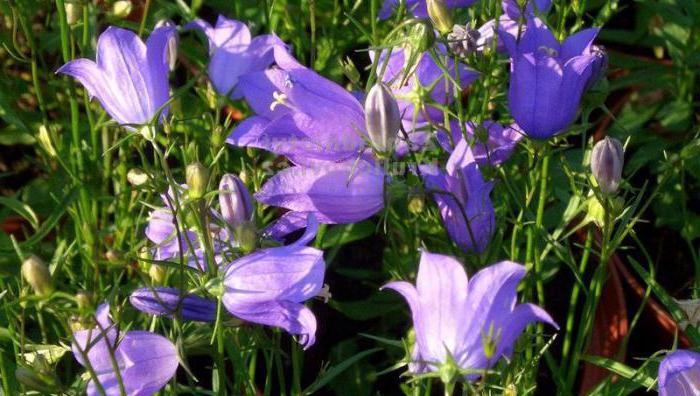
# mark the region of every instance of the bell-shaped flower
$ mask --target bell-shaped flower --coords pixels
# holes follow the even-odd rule
[[[182,292],[178,289],[174,288],[159,287],[154,289],[148,288],[137,289],[130,294],[129,301],[133,307],[142,312],[153,315],[176,316],[184,320],[208,322],[212,322],[216,320],[216,312],[217,306],[216,302],[207,299],[196,295]]]
[[[366,147],[365,119],[363,107],[353,95],[342,87],[303,66],[286,51],[276,47],[274,51],[275,67],[263,71],[246,74],[240,78],[238,89],[256,114],[237,126],[226,141],[235,146],[255,147],[286,156],[297,164],[307,164],[317,160],[340,161],[357,156],[360,151]]]
[[[174,26],[163,26],[154,30],[145,43],[132,31],[114,27],[108,28],[98,37],[96,62],[83,58],[70,61],[57,70],[58,73],[69,75],[80,81],[92,97],[96,97],[110,116],[121,125],[142,125],[147,124],[160,113],[161,118],[167,114],[168,108],[164,106],[169,98],[168,74],[169,70],[168,48],[170,40],[176,33]]]
[[[426,0],[407,0],[404,2],[406,9],[412,13],[415,18],[427,18],[428,14]],[[383,20],[389,18],[402,1],[400,0],[385,0],[378,16],[380,20]],[[472,4],[477,0],[446,0],[445,3],[448,8],[458,8],[470,6]]]
[[[530,19],[538,15],[546,14],[550,9],[552,5],[552,0],[526,0],[524,9],[522,9],[517,0],[502,0],[502,7],[503,13],[499,18],[497,24],[495,20],[489,20],[478,28],[478,39],[476,45],[477,52],[481,52],[492,46],[492,43],[499,32],[502,34],[508,34],[512,39],[517,41],[518,37],[521,37],[526,28],[525,24],[520,23],[521,17],[526,20]],[[496,49],[499,52],[505,52],[506,48],[502,39],[498,41]]]
[[[119,338],[117,330],[110,318],[108,305],[104,304],[98,308],[96,315],[97,328],[75,332],[72,348],[76,360],[83,366],[89,365],[97,378],[92,378],[88,383],[86,392],[88,396],[107,395],[145,396],[154,394],[164,387],[176,373],[179,363],[175,345],[165,337],[147,331],[128,331]]]
[[[591,50],[591,44],[600,29],[594,28],[583,30],[568,38],[560,44],[545,24],[538,18],[530,18],[524,33],[519,41],[507,33],[499,31],[499,37],[505,44],[511,59],[511,73],[508,100],[511,114],[522,130],[530,137],[536,139],[547,139],[565,130],[575,120],[582,95],[594,71],[598,58]]]
[[[318,224],[310,215],[308,225],[305,235],[291,245],[262,249],[231,262],[225,270],[223,303],[230,314],[245,321],[282,328],[289,333],[299,336],[299,341],[305,349],[314,344],[317,324],[314,313],[302,303],[316,296],[322,291],[325,269],[325,264],[322,251],[315,248],[305,246],[316,235]]]
[[[450,237],[464,251],[484,252],[495,230],[495,212],[490,197],[493,184],[485,181],[467,141],[462,138],[450,156],[446,165],[446,172],[433,165],[420,165],[420,171],[427,189],[431,191],[439,209],[445,227]]]
[[[264,70],[273,62],[273,48],[278,47],[286,51],[287,47],[275,34],[269,34],[252,37],[249,28],[242,22],[219,16],[214,27],[202,19],[197,19],[187,24],[184,29],[200,29],[206,36],[209,42],[209,50],[210,62],[208,68],[209,77],[216,91],[222,95],[229,95],[233,98],[240,98],[240,91],[236,89],[240,77],[248,73]]]
[[[479,125],[473,122],[465,122],[464,129],[471,144],[471,150],[475,160],[479,166],[496,166],[505,162],[512,154],[515,148],[524,135],[515,123],[505,127],[498,123],[493,121],[488,120]],[[449,132],[443,129],[439,129],[436,135],[438,142],[443,149],[451,153],[454,146],[458,144],[463,139],[462,130],[458,122],[454,121],[449,124],[451,129]]]
[[[517,304],[517,286],[527,271],[523,266],[509,261],[500,262],[480,270],[469,281],[461,263],[452,257],[423,251],[421,257],[415,286],[405,281],[392,282],[384,286],[400,293],[406,300],[411,310],[416,339],[414,346],[412,364],[408,367],[416,374],[438,371],[441,365],[452,359],[460,369],[477,371],[492,368],[501,357],[510,357],[517,339],[528,324],[535,322],[543,322],[557,327],[551,317],[538,306],[531,304]],[[478,375],[470,374],[465,377],[470,380],[476,379]]]
[[[659,366],[658,379],[658,388],[659,396],[694,396],[700,394],[700,353],[684,350],[676,350],[665,357],[661,362]]]
[[[255,195],[256,200],[267,205],[282,207],[298,213],[313,214],[320,223],[329,224],[342,224],[358,222],[370,217],[380,211],[384,205],[384,181],[385,175],[382,168],[363,160],[338,163],[322,162],[312,166],[294,166],[281,171],[266,182]],[[294,231],[294,226],[298,221],[290,223],[288,218],[283,218],[284,224],[290,227],[279,227],[289,232]],[[277,236],[281,236],[281,232],[276,232]]]

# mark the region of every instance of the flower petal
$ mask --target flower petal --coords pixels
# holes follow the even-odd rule
[[[215,302],[193,294],[186,294],[175,288],[169,288],[161,287],[156,289],[144,288],[138,289],[132,292],[129,298],[130,304],[140,311],[153,315],[162,315],[171,316],[176,315],[185,320],[211,322],[215,321],[216,317],[217,304]]]

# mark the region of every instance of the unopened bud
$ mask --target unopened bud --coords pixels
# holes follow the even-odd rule
[[[64,3],[64,6],[66,14],[67,23],[70,25],[74,25],[79,22],[82,17],[82,13],[83,9],[82,5],[78,2],[69,0]]]
[[[425,205],[425,200],[422,194],[415,194],[409,195],[408,208],[409,212],[417,215],[423,212]]]
[[[24,261],[21,268],[21,273],[23,277],[32,288],[37,295],[46,296],[50,294],[53,290],[51,276],[48,268],[40,258],[34,255],[27,257]]]
[[[127,180],[131,185],[135,186],[139,186],[143,185],[149,181],[149,175],[141,169],[137,168],[133,168],[128,171],[127,176]]]
[[[44,125],[39,126],[39,133],[37,139],[39,144],[47,153],[51,158],[57,157],[57,153],[53,145],[51,137],[47,127]]]
[[[249,253],[255,250],[256,244],[256,230],[254,222],[246,221],[234,228],[234,237],[240,248],[244,253]]]
[[[435,27],[443,34],[447,34],[452,30],[453,22],[451,12],[449,11],[445,0],[426,0],[426,3],[428,14]]]
[[[415,54],[420,54],[432,48],[435,42],[435,35],[432,24],[427,20],[420,20],[412,26],[409,32],[410,51]],[[410,59],[410,56],[406,55],[406,59]]]
[[[186,167],[186,181],[189,188],[188,192],[190,199],[197,199],[202,198],[206,191],[207,185],[208,185],[209,173],[208,169],[199,162],[194,162]]]
[[[617,192],[621,180],[624,161],[624,150],[620,141],[614,138],[607,137],[596,143],[592,150],[591,159],[591,169],[601,191],[605,194],[611,195]]]
[[[439,366],[438,373],[441,380],[444,384],[449,384],[453,383],[458,377],[460,373],[460,369],[452,356],[448,354],[446,361]]]
[[[517,387],[513,384],[509,384],[504,390],[503,396],[517,396],[518,394]]]
[[[133,6],[131,1],[127,0],[118,0],[113,3],[112,12],[115,17],[124,19],[128,17],[132,10]]]
[[[361,77],[359,72],[350,57],[346,57],[345,60],[340,61],[344,74],[353,84],[357,85],[360,83]]]
[[[167,48],[167,57],[170,71],[174,70],[176,63],[178,54],[177,50],[178,46],[178,34],[173,34],[168,41]],[[162,19],[157,22],[155,26],[156,29],[160,27],[175,27],[175,24],[170,20],[166,19]]]
[[[81,311],[85,311],[89,309],[92,305],[92,298],[90,293],[85,291],[81,291],[77,293],[76,292],[75,298],[76,304],[77,302],[78,307]]]
[[[25,386],[29,390],[35,391],[46,394],[55,394],[59,385],[59,381],[55,374],[48,372],[39,372],[26,367],[18,367],[15,371],[15,376],[18,382]]]
[[[225,174],[221,179],[219,186],[219,199],[222,217],[228,224],[234,228],[245,222],[252,221],[255,209],[249,192],[246,186],[240,178],[232,174]]]
[[[397,102],[390,90],[384,83],[376,83],[370,90],[365,101],[365,118],[366,128],[370,139],[373,145],[376,150],[383,153],[392,151],[399,130],[401,126],[401,116]]]
[[[160,265],[155,264],[151,264],[148,272],[151,279],[153,283],[158,284],[163,284],[165,280],[167,273],[166,268]]]

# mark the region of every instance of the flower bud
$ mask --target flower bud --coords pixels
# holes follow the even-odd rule
[[[373,145],[376,150],[383,153],[392,151],[399,130],[401,126],[401,117],[398,105],[389,88],[382,83],[376,83],[370,90],[365,101],[365,118],[366,128],[370,139]]]
[[[452,15],[448,9],[445,0],[426,0],[426,3],[428,14],[435,27],[443,34],[449,33],[452,29],[453,25]]]
[[[51,276],[48,268],[40,258],[34,255],[27,257],[24,261],[21,268],[21,273],[23,277],[30,285],[36,294],[42,296],[48,296],[53,290]]]
[[[74,25],[79,22],[82,17],[82,13],[83,9],[82,5],[77,1],[69,0],[64,3],[65,12],[68,25]]]
[[[203,166],[200,162],[197,161],[186,166],[186,182],[189,188],[188,193],[190,198],[195,199],[202,198],[206,191],[209,177],[209,172],[207,168]]]
[[[245,222],[253,220],[255,209],[249,192],[246,186],[239,177],[233,174],[225,174],[221,179],[219,186],[219,200],[221,208],[221,213],[225,221],[234,228]]]
[[[149,276],[154,284],[163,284],[165,280],[167,273],[166,268],[160,265],[155,264],[151,264],[148,271]]]
[[[127,176],[127,181],[134,186],[138,187],[147,183],[149,179],[149,175],[141,169],[137,168],[133,168],[128,171]]]
[[[79,309],[82,311],[87,311],[91,306],[92,308],[92,294],[86,291],[80,291],[74,295],[76,296],[74,297]]]
[[[592,150],[591,159],[591,169],[601,191],[605,194],[611,195],[617,192],[620,183],[624,161],[624,151],[621,142],[614,138],[605,137],[604,139],[596,143]]]
[[[409,51],[406,55],[406,59],[411,59],[410,53],[420,54],[432,48],[435,42],[435,34],[431,23],[427,20],[419,20],[411,26],[408,36],[409,40]]]
[[[178,54],[177,50],[178,46],[178,35],[174,34],[169,38],[167,46],[167,57],[170,71],[174,70],[176,63]],[[162,19],[157,22],[155,26],[156,29],[160,27],[175,27],[175,24],[171,20],[167,19]]]
[[[51,137],[47,127],[44,125],[39,126],[39,133],[37,139],[39,144],[47,153],[51,158],[56,158],[57,154],[56,150],[53,145]]]
[[[240,224],[234,228],[234,237],[240,248],[246,254],[251,252],[255,250],[256,244],[256,232],[255,223],[247,221]]]
[[[127,18],[130,14],[133,8],[131,1],[127,0],[118,0],[113,3],[112,12],[115,17],[120,18]]]

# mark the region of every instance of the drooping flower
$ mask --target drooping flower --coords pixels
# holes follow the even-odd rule
[[[462,370],[483,370],[491,368],[502,357],[510,357],[517,339],[530,322],[543,322],[557,327],[551,317],[538,306],[531,304],[517,304],[517,286],[527,271],[523,266],[509,261],[500,262],[478,271],[469,282],[461,263],[452,257],[423,251],[421,257],[415,286],[403,281],[392,282],[384,286],[400,293],[406,300],[411,310],[416,338],[410,370],[415,373],[438,371],[441,365],[448,361],[449,355]],[[467,375],[467,379],[474,380],[479,376]]]
[[[137,289],[131,293],[129,300],[132,306],[142,312],[155,315],[177,316],[184,320],[211,322],[216,321],[216,302],[207,299],[193,294],[183,293],[179,289],[173,288],[160,287],[155,289],[147,288]]]
[[[167,338],[150,332],[142,331],[128,331],[118,338],[118,332],[110,317],[108,304],[103,304],[97,309],[96,316],[98,326],[94,329],[75,331],[72,348],[74,356],[79,363],[85,367],[88,362],[97,377],[97,381],[107,395],[121,395],[120,382],[127,396],[144,396],[151,395],[162,389],[175,374],[179,364],[176,348]],[[94,396],[102,394],[92,378],[87,384],[87,395]],[[118,374],[113,367],[113,360],[118,369]]]
[[[290,245],[263,249],[242,257],[230,263],[225,270],[223,303],[230,314],[245,321],[282,328],[289,333],[299,336],[299,341],[305,349],[314,344],[317,324],[314,313],[302,303],[318,295],[322,291],[325,268],[325,264],[322,251],[305,245],[316,235],[318,225],[313,216],[309,216],[308,226],[304,235],[298,240]]]
[[[471,150],[475,160],[479,166],[496,166],[501,164],[507,160],[512,154],[518,143],[524,136],[516,124],[504,127],[500,124],[493,121],[487,120],[480,125],[470,122],[465,123],[464,128],[468,138],[471,143]],[[453,152],[452,145],[457,145],[463,139],[462,130],[456,121],[451,123],[451,132],[440,129],[436,135],[438,142],[442,148],[448,152]]]
[[[246,74],[240,78],[238,89],[256,114],[237,126],[227,140],[231,145],[260,148],[286,157],[298,164],[307,164],[318,160],[329,161],[341,161],[356,157],[366,146],[365,120],[363,107],[353,95],[340,86],[303,66],[287,52],[279,48],[274,48],[275,67],[263,71]]]
[[[199,29],[206,35],[209,42],[209,48],[210,62],[208,68],[209,77],[216,91],[222,95],[229,95],[233,98],[240,98],[240,91],[236,88],[240,77],[248,73],[263,70],[273,63],[273,48],[278,47],[286,51],[287,47],[275,34],[262,35],[251,38],[251,34],[247,26],[242,22],[219,16],[214,27],[205,21],[197,19],[187,24],[184,29]]]
[[[256,200],[267,205],[282,207],[298,213],[312,213],[319,222],[326,224],[343,224],[361,221],[380,211],[384,204],[384,173],[381,168],[364,160],[338,163],[320,163],[310,166],[296,166],[283,170],[267,181],[255,195]],[[289,232],[294,231],[294,222],[283,228]],[[277,237],[282,236],[278,232]]]
[[[510,34],[499,31],[499,36],[506,46],[511,59],[511,73],[508,100],[511,114],[522,130],[530,137],[536,139],[547,139],[563,131],[574,121],[582,95],[593,73],[598,58],[591,50],[591,44],[598,32],[597,28],[586,29],[571,36],[560,44],[545,24],[539,18],[531,18],[520,40],[516,41]]]
[[[483,178],[468,142],[462,138],[450,156],[446,165],[446,171],[439,169],[434,165],[420,165],[419,169],[423,178],[426,188],[430,189],[437,204],[444,224],[450,237],[464,251],[484,252],[495,230],[495,212],[489,196],[493,186],[491,182],[486,182]]]
[[[405,3],[406,9],[412,13],[417,18],[428,18],[428,12],[426,4],[426,0],[406,0]],[[401,0],[385,0],[378,16],[380,20],[388,19],[394,12],[396,8],[400,4]],[[466,7],[474,3],[476,0],[445,0],[445,5],[449,8],[457,8]]]
[[[700,394],[700,353],[684,350],[676,350],[665,357],[660,363],[658,377],[658,386],[659,396],[695,396]]]
[[[110,116],[121,125],[141,125],[149,123],[160,112],[161,120],[168,112],[167,106],[163,108],[169,97],[168,72],[169,72],[168,45],[176,30],[173,26],[163,26],[154,30],[145,44],[134,32],[116,27],[109,27],[98,37],[96,62],[83,58],[70,61],[57,70],[58,73],[69,75],[79,80],[88,91],[91,97],[96,97]]]

